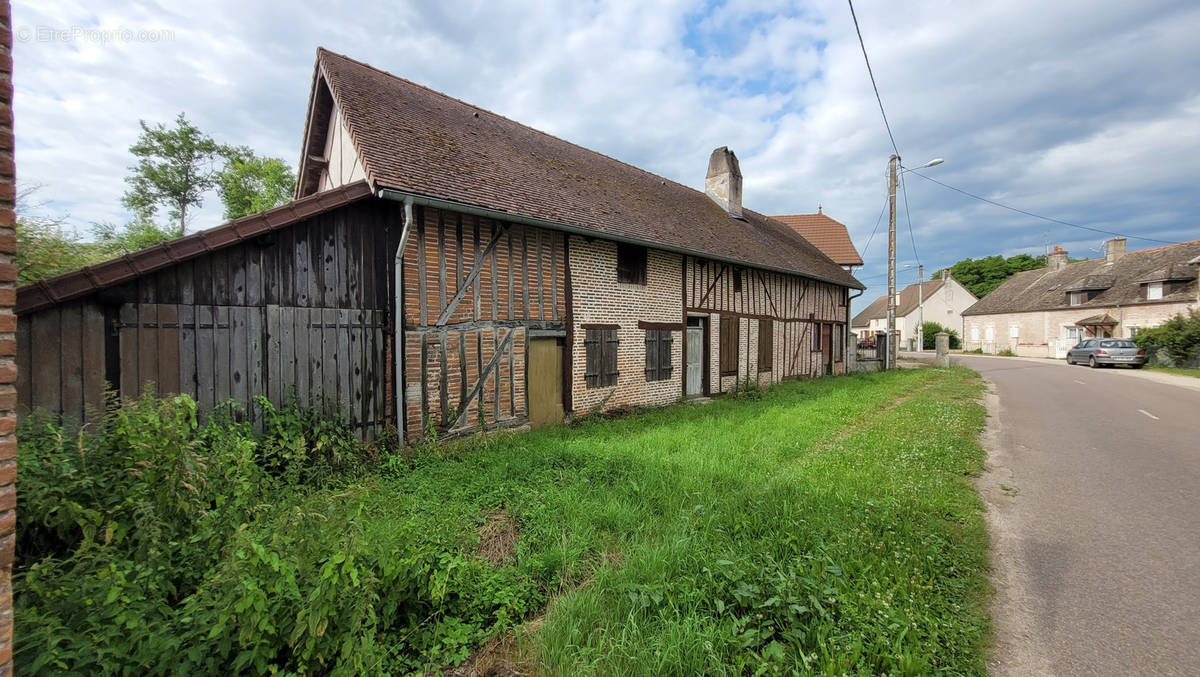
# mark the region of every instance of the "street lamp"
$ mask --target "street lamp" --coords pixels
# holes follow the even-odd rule
[[[896,332],[896,191],[900,171],[910,171],[935,166],[944,162],[943,158],[935,158],[915,168],[902,168],[899,155],[894,154],[890,157],[888,166],[889,180],[889,208],[888,274],[887,332],[888,344],[887,368],[896,368],[898,359],[898,342]]]

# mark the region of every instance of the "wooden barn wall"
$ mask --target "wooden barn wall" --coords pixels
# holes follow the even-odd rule
[[[710,333],[710,383],[713,392],[724,392],[740,379],[760,377],[753,365],[757,347],[757,325],[754,320],[769,319],[773,321],[773,375],[775,379],[819,376],[823,374],[823,351],[811,351],[813,334],[824,323],[846,326],[848,313],[846,288],[816,280],[692,257],[685,257],[683,275],[684,313],[707,313],[715,315],[733,315],[739,318],[739,372],[737,376],[721,377],[716,357],[719,353],[719,326],[713,321]],[[737,271],[742,275],[741,291],[735,292],[733,278]]]
[[[419,438],[431,427],[441,435],[457,435],[476,430],[520,426],[528,421],[525,393],[525,357],[531,333],[565,335],[568,327],[568,282],[565,236],[560,232],[432,208],[415,208],[416,229],[410,233],[404,256],[405,425],[407,438]]]
[[[71,423],[81,422],[88,407],[100,409],[107,380],[125,400],[152,388],[159,394],[182,392],[194,397],[204,415],[228,399],[240,405],[257,424],[253,399],[260,394],[279,406],[293,399],[303,406],[325,406],[343,416],[363,438],[374,437],[389,420],[386,397],[392,258],[401,217],[396,205],[375,200],[350,205],[291,226],[149,274],[89,298],[21,316],[19,324],[19,352],[29,381],[21,391],[22,410],[45,409]]]

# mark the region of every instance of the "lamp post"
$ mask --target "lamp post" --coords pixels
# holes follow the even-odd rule
[[[900,156],[893,154],[889,160],[888,168],[889,208],[888,279],[887,328],[888,352],[886,368],[895,369],[898,361],[898,338],[896,332],[896,190],[901,167]],[[945,160],[936,158],[918,167],[904,170],[921,169],[941,164]]]

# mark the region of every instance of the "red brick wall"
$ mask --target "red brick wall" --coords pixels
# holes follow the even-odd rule
[[[574,411],[585,412],[598,408],[609,409],[630,405],[658,405],[670,403],[682,396],[682,383],[685,373],[682,363],[683,347],[681,281],[681,255],[649,249],[647,261],[647,283],[643,285],[617,283],[617,246],[614,242],[571,236],[569,249],[572,282],[573,332],[572,386]],[[586,368],[585,324],[618,324],[618,380],[616,386],[587,388],[584,376]],[[670,379],[646,381],[646,357],[645,330],[638,327],[638,321],[679,324],[680,330],[672,333],[672,375]]]
[[[12,311],[15,295],[16,271],[14,257],[16,249],[15,226],[15,181],[12,102],[11,5],[5,0],[0,5],[0,675],[11,674],[12,638],[12,603],[11,570],[15,541],[16,415],[16,384],[15,341],[16,317]]]

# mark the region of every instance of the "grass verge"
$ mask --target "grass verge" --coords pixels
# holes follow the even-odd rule
[[[464,667],[514,662],[525,670],[557,674],[761,674],[780,671],[822,674],[985,674],[983,650],[987,629],[986,537],[979,500],[969,480],[982,467],[980,382],[970,371],[925,369],[787,383],[744,399],[721,398],[706,406],[675,406],[621,419],[483,439],[383,459],[373,471],[313,490],[247,495],[244,508],[213,527],[211,544],[196,552],[197,537],[153,541],[161,551],[191,553],[188,580],[153,598],[153,613],[129,613],[149,593],[122,573],[122,588],[110,592],[121,538],[89,535],[75,555],[48,557],[17,578],[28,638],[60,653],[105,654],[109,671],[154,670],[400,674],[459,665],[485,644],[497,653]],[[39,647],[25,645],[17,660],[27,668],[37,664]],[[102,609],[124,625],[112,631],[107,619],[76,632]],[[153,582],[179,568],[159,566],[141,575]],[[58,659],[41,665],[70,670],[83,659]],[[70,592],[57,593],[52,576],[70,575]],[[253,492],[255,484],[238,481],[238,491]]]
[[[1200,378],[1200,369],[1160,366],[1153,366],[1147,365],[1144,369],[1166,373],[1196,378]]]

